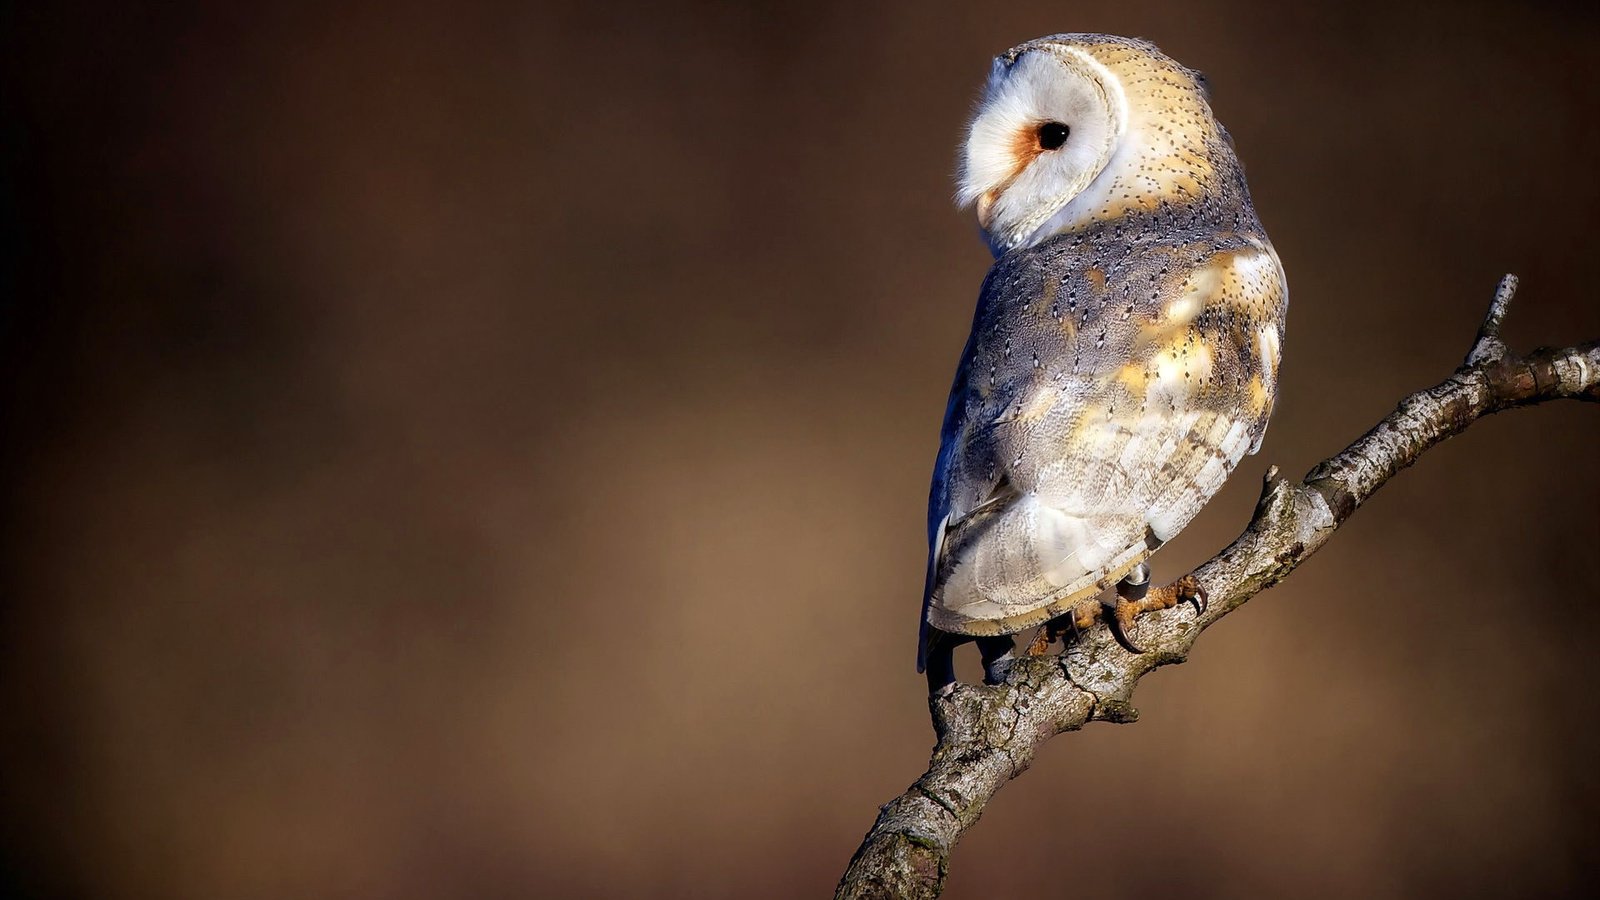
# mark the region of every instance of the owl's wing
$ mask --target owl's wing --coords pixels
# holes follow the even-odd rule
[[[948,399],[942,424],[940,444],[931,479],[928,509],[928,530],[929,552],[918,641],[917,672],[925,671],[928,648],[928,602],[934,591],[943,553],[943,541],[950,518],[949,497],[951,464],[959,445],[966,412],[965,393],[977,331],[976,326],[970,335],[962,354]]]
[[[950,401],[930,501],[930,558],[923,623],[951,632],[977,635],[1010,633],[1065,613],[1077,601],[1104,589],[1182,529],[1215,493],[1243,456],[1258,447],[1273,401],[1286,295],[1281,268],[1269,245],[1251,237],[1231,241],[1153,251],[1125,261],[1113,272],[1074,267],[1065,275],[1047,261],[1010,278],[990,278]],[[1072,297],[1072,316],[1062,316],[1062,296]]]

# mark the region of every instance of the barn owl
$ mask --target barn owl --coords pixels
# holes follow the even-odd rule
[[[1190,579],[1150,591],[1147,557],[1186,526],[1246,454],[1257,451],[1273,407],[1287,305],[1285,274],[1252,206],[1231,140],[1211,111],[1204,80],[1145,41],[1095,34],[1062,34],[1020,44],[996,59],[960,151],[958,202],[975,208],[978,224],[996,259],[982,287],[971,330],[950,394],[930,494],[930,552],[918,659],[936,693],[954,685],[952,649],[976,638],[990,682],[1001,677],[1013,650],[1012,633],[1043,624],[1044,647],[1063,626],[1086,627],[1107,607],[1119,640],[1137,653],[1126,632],[1137,614],[1190,600],[1203,612],[1204,592]],[[1115,584],[1115,600],[1100,599]]]

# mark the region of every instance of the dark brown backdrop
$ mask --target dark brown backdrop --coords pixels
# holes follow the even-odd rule
[[[912,655],[923,560],[923,505],[940,412],[988,254],[947,199],[958,132],[992,53],[1045,32],[1095,29],[1145,36],[1209,75],[1293,287],[1280,408],[1263,449],[1157,567],[1168,578],[1222,546],[1245,521],[1268,462],[1298,474],[1459,362],[1500,272],[1525,277],[1508,332],[1523,347],[1600,336],[1594,272],[1600,192],[1596,17],[1556,5],[1387,2],[1311,10],[1284,4],[1113,3],[690,5],[368,4],[339,12],[47,5],[3,13],[6,203],[3,693],[4,855],[8,885],[49,897],[812,897],[826,895],[877,808],[920,770],[932,738]],[[1570,895],[1600,872],[1600,702],[1591,686],[1600,589],[1600,410],[1568,403],[1487,420],[1398,479],[1315,561],[1203,640],[1191,663],[1151,678],[1140,695],[1145,721],[1060,739],[998,800],[956,855],[949,895],[1398,897]]]

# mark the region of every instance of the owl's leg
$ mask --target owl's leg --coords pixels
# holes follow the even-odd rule
[[[982,660],[985,674],[984,679],[986,684],[994,685],[1002,682],[1013,661],[1014,639],[1009,635],[989,637],[980,637],[976,639]]]
[[[1144,610],[1148,599],[1150,572],[1148,564],[1140,563],[1119,582],[1116,588],[1116,601],[1111,622],[1111,629],[1118,642],[1131,653],[1141,653],[1146,652],[1129,638],[1127,632],[1137,615]]]
[[[1145,612],[1171,608],[1182,602],[1194,602],[1197,617],[1207,610],[1207,594],[1192,576],[1187,575],[1170,585],[1151,591],[1149,586],[1150,570],[1148,564],[1140,563],[1117,585],[1115,606],[1111,626],[1114,636],[1131,653],[1146,652],[1130,639],[1127,632],[1137,616]]]
[[[978,645],[984,668],[984,680],[986,684],[998,684],[1002,682],[1013,661],[1014,639],[1008,635],[975,638],[931,629],[925,661],[925,667],[930,695],[941,695],[953,689],[957,681],[954,663],[954,651],[963,644],[974,642]]]

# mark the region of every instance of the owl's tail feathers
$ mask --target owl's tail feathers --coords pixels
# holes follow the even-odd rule
[[[953,687],[956,682],[954,663],[954,650],[962,638],[934,628],[924,619],[920,630],[922,639],[919,646],[918,671],[926,674],[930,696],[943,694]]]
[[[920,624],[916,668],[917,673],[921,674],[926,671],[928,659],[930,652],[930,642],[933,638],[933,631],[924,614]]]
[[[1091,586],[1126,543],[1124,532],[1129,530],[1119,516],[1076,516],[1028,494],[1008,506],[980,529],[956,529],[948,543],[949,560],[934,591],[930,595],[929,617],[935,626],[962,633],[981,634],[1020,630],[1014,620],[1046,606],[1053,600]],[[1050,616],[1040,614],[1035,622]]]
[[[921,604],[917,662],[917,670],[919,674],[925,672],[934,634],[928,621],[927,614],[941,563],[949,524],[951,517],[947,514],[931,529],[930,540],[930,551],[925,576],[923,600]]]

